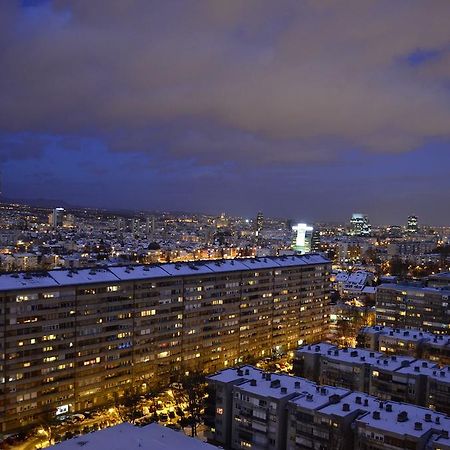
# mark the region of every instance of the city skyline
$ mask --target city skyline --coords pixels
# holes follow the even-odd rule
[[[434,205],[449,203],[450,180],[446,168],[449,164],[450,116],[448,80],[450,33],[445,22],[450,13],[449,2],[437,1],[431,9],[423,2],[350,2],[344,5],[286,2],[275,8],[271,2],[182,3],[168,4],[140,2],[126,9],[120,1],[108,2],[108,9],[83,2],[25,0],[0,4],[0,39],[9,44],[0,57],[3,70],[0,86],[0,163],[5,197],[22,199],[41,198],[63,200],[71,204],[112,209],[178,210],[253,216],[261,209],[267,216],[294,217],[306,221],[345,221],[355,210],[367,213],[374,223],[403,223],[409,214],[417,214],[422,223],[442,225],[450,222],[450,211]]]

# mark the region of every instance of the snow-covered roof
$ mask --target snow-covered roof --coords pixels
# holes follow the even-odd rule
[[[0,290],[17,290],[38,288],[58,286],[58,283],[46,272],[42,272],[33,274],[29,273],[20,273],[6,274],[0,275]]]
[[[110,271],[119,279],[123,281],[130,280],[136,280],[140,279],[144,280],[148,278],[152,279],[155,278],[169,277],[171,275],[159,266],[145,265],[140,265],[138,266],[130,266],[126,267],[120,266],[115,267],[113,266],[109,267],[109,271]]]
[[[120,280],[108,269],[76,269],[74,270],[55,270],[49,271],[50,276],[56,281],[58,285],[62,286],[80,284],[91,284],[109,282],[117,282]]]
[[[143,427],[136,427],[128,423],[123,423],[118,425],[70,439],[55,445],[49,448],[56,450],[77,450],[81,449],[86,450],[135,450],[133,449],[170,450],[180,449],[187,450],[217,450],[217,447],[187,436],[181,432],[175,431],[169,428],[153,423]]]
[[[262,258],[255,258],[228,260],[228,259],[213,261],[213,260],[152,265],[112,266],[105,268],[92,268],[53,270],[46,272],[26,273],[22,272],[0,275],[0,291],[15,290],[22,290],[34,288],[40,288],[81,284],[108,283],[129,280],[160,278],[171,276],[180,276],[199,275],[224,272],[268,269],[305,265],[325,264],[330,262],[325,258],[316,254],[298,256]]]
[[[450,429],[450,417],[443,414],[435,412],[429,409],[406,403],[386,402],[375,400],[378,414],[374,417],[375,408],[369,413],[359,418],[356,422],[377,430],[382,430],[404,436],[405,435],[417,438],[429,435],[430,430],[447,431]],[[389,410],[385,409],[387,404],[390,405]],[[427,414],[429,415],[427,421],[425,418]],[[383,404],[382,409],[379,403]],[[420,422],[420,426],[415,425]]]

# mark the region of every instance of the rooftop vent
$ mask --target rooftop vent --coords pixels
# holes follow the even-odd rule
[[[420,372],[420,367],[419,366],[415,366],[414,369],[415,372]]]
[[[423,429],[422,424],[421,422],[415,422],[414,429],[417,430],[421,430]]]
[[[360,404],[362,403],[362,399],[361,396],[356,396],[355,401],[356,404]]]
[[[295,381],[294,385],[295,389],[299,389],[300,387],[300,381]]]
[[[397,419],[398,422],[406,422],[408,420],[408,416],[407,411],[403,411],[398,414]]]
[[[350,405],[348,403],[344,403],[342,409],[344,411],[350,411]]]
[[[249,375],[249,369],[245,369],[245,375]]]
[[[425,416],[425,422],[431,422],[431,415],[430,413],[426,413]]]
[[[386,407],[385,408],[387,412],[392,412],[392,405],[390,404],[386,404]]]
[[[272,382],[271,380],[270,387],[273,388],[279,388],[280,386],[280,380],[273,380]]]
[[[367,398],[365,399],[364,400],[364,406],[368,406],[369,404],[369,402]]]
[[[373,411],[372,415],[373,419],[378,420],[380,420],[380,412],[378,411]]]
[[[281,393],[283,394],[287,394],[287,388],[285,387],[281,387]]]
[[[253,378],[250,382],[251,387],[252,386],[256,386],[257,385],[257,381],[254,379]]]
[[[306,396],[306,400],[310,402],[314,401],[313,400],[313,395],[311,394],[307,394]]]
[[[243,376],[244,374],[242,369],[238,369],[237,371],[237,375],[239,376]]]

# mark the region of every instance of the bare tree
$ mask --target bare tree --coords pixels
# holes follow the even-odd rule
[[[187,422],[191,427],[191,436],[197,436],[197,430],[198,426],[203,420],[203,415],[205,403],[206,391],[206,382],[204,374],[201,371],[197,370],[181,377],[180,376],[179,382],[174,384],[173,391],[174,397],[178,404],[183,404],[187,405],[187,409],[188,415]]]

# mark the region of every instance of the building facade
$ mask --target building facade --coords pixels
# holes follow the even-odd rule
[[[434,449],[448,449],[450,444],[449,434],[450,418],[433,410],[409,404],[381,400],[367,394],[336,387],[322,386],[300,377],[267,373],[250,366],[224,370],[208,378],[209,390],[208,422],[210,429],[208,436],[209,441],[226,449],[239,450],[305,450],[309,449],[330,450],[413,449],[417,450]]]
[[[0,276],[0,353],[4,356],[0,363],[0,415],[1,431],[6,432],[23,428],[59,413],[82,411],[112,402],[131,386],[145,389],[154,384],[168,382],[179,373],[199,369],[210,372],[250,359],[256,359],[296,348],[300,343],[317,341],[327,330],[328,318],[330,263],[318,254],[288,257],[240,260],[227,260],[154,266],[111,267],[106,269],[55,270],[50,272],[5,274]]]
[[[449,304],[450,290],[408,285],[388,284],[383,284],[377,287],[376,304],[376,318],[377,324],[397,328],[416,328],[420,329],[438,334],[450,334],[450,308]]]
[[[412,356],[388,355],[366,349],[356,348],[348,348],[340,349],[324,342],[300,347],[295,355],[294,364],[294,373],[298,376],[304,377],[321,384],[344,388],[354,391],[364,392],[386,401],[404,402],[431,408],[450,415],[450,366],[439,367],[435,362],[416,358]]]

